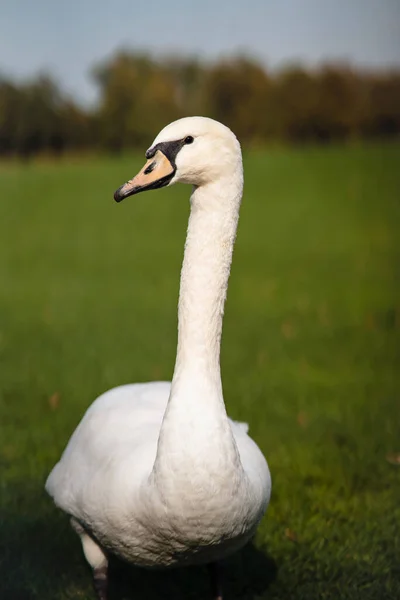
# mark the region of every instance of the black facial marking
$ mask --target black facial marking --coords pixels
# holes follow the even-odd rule
[[[161,151],[168,159],[175,171],[176,169],[176,158],[179,152],[184,144],[184,140],[178,140],[176,141],[166,142],[162,142],[156,145],[154,148]]]
[[[191,144],[194,140],[193,136],[187,136],[179,140],[168,142],[162,142],[149,149],[146,153],[146,158],[149,159],[153,157],[158,149],[167,157],[175,171],[176,171],[176,158],[178,153],[184,145]]]

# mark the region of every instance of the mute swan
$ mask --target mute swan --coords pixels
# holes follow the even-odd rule
[[[117,202],[133,194],[181,182],[192,184],[191,208],[181,276],[178,316],[178,347],[172,383],[158,382],[124,385],[104,393],[89,408],[71,438],[60,460],[48,477],[46,489],[59,507],[71,516],[71,523],[80,536],[85,556],[93,570],[95,589],[100,600],[106,600],[108,552],[136,565],[147,567],[163,567],[206,563],[210,565],[215,599],[222,600],[222,590],[216,566],[218,560],[242,547],[253,535],[269,501],[271,484],[268,466],[259,448],[247,434],[247,424],[231,421],[226,415],[220,373],[220,347],[223,313],[243,187],[243,172],[240,145],[233,133],[225,126],[209,118],[189,117],[171,123],[162,130],[146,153],[147,162],[140,172],[116,191],[114,197]]]

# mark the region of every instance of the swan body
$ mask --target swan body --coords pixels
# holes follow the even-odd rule
[[[81,536],[85,555],[94,569],[105,568],[108,551],[139,566],[156,567],[213,562],[240,548],[251,538],[269,503],[271,483],[268,467],[263,454],[247,433],[247,425],[227,418],[223,396],[219,360],[223,313],[243,186],[243,177],[240,145],[232,132],[220,123],[201,117],[189,117],[168,125],[157,137],[146,154],[148,161],[140,173],[116,191],[116,201],[132,194],[181,181],[192,184],[191,207],[181,278],[178,318],[178,348],[172,383],[160,382],[126,385],[112,389],[101,396],[90,406],[71,438],[59,462],[50,474],[45,487],[58,506],[72,517],[74,527]]]
[[[55,468],[46,487],[59,506],[93,533],[102,547],[137,565],[148,567],[176,565],[209,562],[241,547],[252,535],[265,509],[266,483],[266,467],[262,455],[247,433],[246,424],[229,421],[244,471],[251,480],[251,485],[241,473],[239,478],[233,469],[219,474],[218,463],[211,473],[205,460],[194,460],[191,470],[175,482],[174,471],[167,473],[171,483],[165,498],[151,482],[151,475],[157,452],[158,437],[169,398],[171,386],[169,382],[154,382],[117,387],[100,396],[91,406],[73,435],[60,463]]]

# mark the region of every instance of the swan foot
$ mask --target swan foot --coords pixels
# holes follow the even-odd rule
[[[220,563],[215,562],[208,565],[210,575],[212,592],[212,596],[213,600],[223,600],[222,583],[222,571]]]

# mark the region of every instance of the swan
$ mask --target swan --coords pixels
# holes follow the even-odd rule
[[[139,173],[116,191],[113,198],[118,202],[134,194],[180,182],[192,184],[191,205],[180,284],[177,353],[172,382],[153,382],[124,385],[106,392],[93,402],[73,434],[61,458],[48,477],[45,487],[57,506],[70,515],[72,526],[80,536],[85,557],[93,570],[94,586],[99,600],[107,600],[108,555],[113,554],[133,564],[144,567],[164,567],[209,564],[214,599],[222,600],[222,586],[217,566],[219,560],[242,547],[253,535],[269,503],[271,483],[267,462],[257,445],[247,434],[248,425],[229,420],[225,409],[220,370],[220,348],[223,314],[243,187],[243,171],[240,144],[230,129],[217,121],[203,117],[187,117],[167,125],[158,135],[146,153],[147,162]]]

